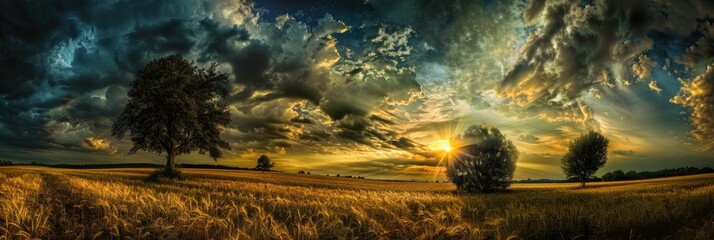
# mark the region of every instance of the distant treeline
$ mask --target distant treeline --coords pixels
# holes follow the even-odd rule
[[[14,165],[19,166],[43,166],[55,168],[80,169],[98,169],[121,168],[163,168],[164,165],[148,163],[128,163],[106,164],[46,164],[34,162],[29,163],[21,163],[17,164],[10,161],[0,161],[0,166],[10,166]],[[179,167],[183,168],[206,169],[219,169],[242,170],[256,170],[255,168],[251,168],[235,167],[220,165],[202,164],[180,164]]]
[[[554,183],[571,182],[568,180],[563,180],[545,179],[532,179],[528,178],[530,179],[518,180],[513,180],[513,182],[518,183]]]
[[[179,166],[182,168],[206,169],[219,169],[240,170],[244,170],[263,171],[255,168],[235,167],[228,166],[222,165],[202,164],[180,164]],[[263,170],[266,171],[271,171],[275,172],[275,170]]]
[[[702,168],[690,167],[684,167],[680,168],[666,169],[655,171],[641,171],[643,172],[631,171],[625,172],[621,170],[606,173],[600,177],[594,177],[588,181],[590,182],[607,181],[633,180],[655,178],[691,175],[695,174],[714,173],[714,169],[707,167]],[[551,183],[574,182],[579,182],[579,179],[575,178],[562,180],[544,179],[536,179],[514,180],[515,183]]]
[[[650,172],[652,171],[641,171],[643,172],[631,171],[625,172],[621,170],[618,170],[611,172],[606,173],[601,177],[602,181],[608,181],[631,180],[656,178],[688,175],[710,173],[714,173],[714,169],[707,167],[702,168],[690,167],[685,167],[681,168],[666,169]]]

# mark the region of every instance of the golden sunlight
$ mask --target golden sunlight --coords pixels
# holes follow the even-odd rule
[[[450,141],[448,140],[439,140],[432,142],[429,147],[433,150],[436,151],[450,152],[453,150],[453,146],[452,146]]]
[[[444,144],[442,147],[443,151],[448,152],[452,151],[452,146],[448,143]]]

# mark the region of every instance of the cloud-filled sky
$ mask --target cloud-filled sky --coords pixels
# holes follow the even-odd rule
[[[20,1],[0,1],[0,161],[80,164],[138,162],[164,163],[164,157],[145,153],[127,155],[132,143],[111,138],[111,125],[128,100],[126,95],[136,74],[149,60],[178,53],[204,67],[214,62],[231,77],[229,104],[233,120],[221,135],[232,146],[217,163],[252,168],[258,156],[265,153],[275,160],[279,170],[424,180],[443,177],[439,153],[448,141],[474,123],[498,127],[521,151],[515,178],[564,178],[559,165],[568,141],[589,130],[599,131],[611,140],[609,161],[599,174],[616,169],[653,170],[671,167],[714,165],[714,2],[707,0],[671,1],[667,0],[523,1],[364,0],[322,1],[289,0],[99,1]],[[178,157],[178,163],[213,163],[210,157],[195,154]]]

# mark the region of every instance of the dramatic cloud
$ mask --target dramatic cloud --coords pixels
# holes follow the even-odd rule
[[[56,2],[10,1],[0,2],[0,63],[3,67],[0,78],[0,157],[51,159],[56,152],[90,161],[152,161],[156,156],[144,155],[132,158],[125,155],[131,143],[110,138],[112,122],[128,100],[126,95],[136,74],[149,60],[178,53],[202,66],[217,62],[219,71],[230,74],[228,103],[232,120],[221,136],[232,144],[221,163],[238,165],[253,164],[256,156],[269,153],[287,169],[346,167],[356,174],[389,174],[397,176],[439,175],[439,147],[471,124],[488,124],[503,130],[526,155],[517,177],[559,173],[560,169],[551,162],[566,149],[567,140],[593,128],[606,134],[618,149],[629,148],[642,155],[657,152],[665,145],[681,150],[679,159],[702,159],[693,145],[712,150],[712,79],[714,75],[714,2],[707,0],[668,1],[664,0],[527,1],[349,0],[325,4],[303,1],[202,0],[198,1],[91,1],[69,0]],[[633,156],[622,150],[612,153],[625,159]],[[189,154],[183,162],[206,160]]]
[[[625,3],[618,1],[597,1],[591,5],[582,5],[577,2],[549,2],[543,7],[541,2],[535,0],[528,13],[531,20],[536,12],[542,12],[543,23],[537,25],[536,30],[530,33],[526,42],[520,49],[519,60],[504,78],[498,89],[500,96],[509,99],[511,104],[525,109],[524,113],[543,118],[561,121],[588,121],[592,116],[590,109],[578,100],[591,89],[621,81],[626,81],[622,66],[630,66],[636,56],[651,48],[654,42],[646,35],[648,29],[663,17],[657,15],[655,10],[643,2],[631,1]],[[649,76],[649,66],[648,59],[645,55],[632,70],[639,76]]]
[[[92,137],[89,137],[84,140],[84,144],[83,146],[92,150],[102,151],[106,151],[108,154],[112,155],[116,153],[117,151],[116,147],[114,147],[110,145],[110,141],[103,139],[96,138]]]
[[[704,149],[708,151],[714,151],[714,64],[708,66],[705,72],[697,76],[692,81],[681,80],[682,86],[680,93],[671,99],[671,103],[680,104],[691,109],[691,113],[690,117],[694,128],[691,133],[695,138],[701,141]]]

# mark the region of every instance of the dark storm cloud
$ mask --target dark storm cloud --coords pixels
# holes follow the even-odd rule
[[[3,67],[0,77],[4,82],[0,87],[0,94],[12,99],[28,97],[35,93],[37,89],[44,79],[46,74],[45,51],[68,39],[76,38],[80,33],[80,27],[78,23],[87,18],[90,12],[85,7],[88,1],[59,1],[48,4],[43,2],[27,1],[3,1],[0,5],[0,9],[4,9],[0,15],[0,63]]]
[[[191,32],[183,20],[174,20],[154,14],[166,10],[167,4],[155,1],[149,1],[133,4],[123,0],[112,4],[115,8],[91,1],[55,1],[45,2],[23,1],[5,1],[1,4],[0,45],[0,63],[5,67],[1,74],[0,97],[4,105],[0,122],[0,138],[3,145],[34,149],[63,148],[79,149],[83,146],[92,149],[105,148],[109,142],[96,137],[105,137],[112,120],[125,101],[125,90],[132,78],[133,73],[150,57],[171,52],[189,52],[192,45]],[[178,7],[165,12],[181,17]],[[143,17],[134,14],[142,12],[151,17]],[[86,146],[88,139],[94,144]]]
[[[531,3],[530,4],[526,10],[525,8],[523,19],[524,17],[524,21],[528,23],[532,23],[538,17],[545,7],[546,0],[533,0],[529,2]]]
[[[26,148],[40,148],[49,147],[49,142],[45,139],[50,133],[43,127],[47,120],[43,117],[47,110],[39,111],[33,111],[23,103],[18,101],[6,101],[2,103],[2,111],[0,111],[0,143],[6,146],[12,146]]]
[[[299,135],[299,139],[304,140],[318,142],[326,140],[330,138],[331,134],[324,131],[307,131]]]
[[[124,35],[126,39],[126,43],[129,49],[125,53],[125,61],[131,68],[125,70],[133,72],[143,67],[147,60],[158,55],[165,55],[175,53],[179,53],[184,55],[188,54],[194,45],[195,30],[190,28],[184,20],[180,19],[172,19],[167,21],[156,23],[146,26],[138,26],[132,31]]]
[[[68,101],[64,96],[48,99],[30,99],[30,97],[41,91],[47,84],[49,61],[47,61],[48,51],[63,42],[76,38],[80,35],[80,23],[87,18],[89,14],[86,1],[63,1],[51,3],[28,1],[3,1],[0,5],[1,12],[0,19],[0,63],[3,67],[0,76],[0,98],[3,106],[0,116],[0,141],[4,145],[28,148],[45,148],[51,146],[51,142],[46,138],[49,134],[48,130],[44,128],[47,121],[47,115],[50,110]]]
[[[391,120],[385,118],[378,115],[372,115],[369,117],[371,121],[372,120],[376,121],[389,125],[395,125],[395,122]]]
[[[260,118],[259,117],[243,116],[232,116],[233,127],[241,132],[252,133],[255,135],[245,140],[258,141],[263,141],[275,139],[289,139],[288,134],[292,131],[288,128],[284,126],[288,124],[280,119]]]
[[[369,136],[372,135],[367,129],[372,125],[367,119],[359,116],[351,115],[346,115],[348,116],[341,121],[339,121],[337,126],[341,129],[339,131],[337,134],[339,137],[357,142],[367,145],[372,146]]]
[[[272,85],[266,74],[270,64],[270,49],[268,45],[263,42],[249,39],[249,34],[245,29],[235,25],[231,27],[227,26],[222,26],[219,22],[208,19],[203,19],[200,23],[201,26],[208,34],[207,40],[208,44],[201,56],[201,61],[217,61],[227,62],[231,65],[236,82],[246,86],[245,90],[235,96],[239,100],[243,100],[249,98],[252,94],[254,90],[267,89]],[[235,43],[242,43],[247,43],[247,46],[240,48],[235,48]]]
[[[714,57],[714,20],[709,19],[704,21],[699,25],[697,31],[702,35],[693,44],[686,49],[685,53],[680,57],[675,60],[691,68],[697,68],[701,63],[706,63],[711,61]]]

